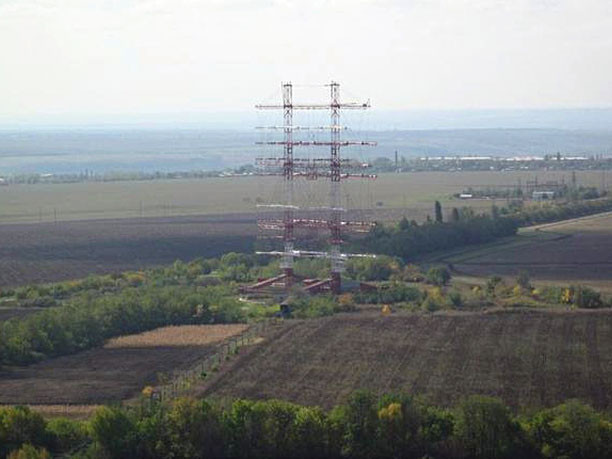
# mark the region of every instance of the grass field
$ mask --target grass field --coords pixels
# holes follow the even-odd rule
[[[46,222],[110,218],[123,218],[253,212],[257,201],[276,202],[282,197],[279,179],[270,177],[235,177],[197,180],[170,180],[93,183],[17,185],[0,187],[0,223],[33,222]],[[356,180],[347,182],[344,187],[343,206],[350,208],[403,209],[409,218],[419,220],[432,213],[433,201],[437,199],[445,205],[467,205],[490,208],[491,201],[451,201],[450,196],[472,186],[516,185],[520,179],[523,184],[537,177],[540,183],[552,180],[570,182],[571,172],[520,171],[514,172],[437,172],[382,174],[375,180]],[[301,181],[296,181],[298,200],[326,201],[328,189],[324,181]],[[576,172],[578,184],[601,187],[607,181],[600,171]]]
[[[496,275],[514,277],[522,270],[526,270],[533,280],[556,284],[579,283],[592,286],[606,293],[612,293],[612,213],[607,213],[523,230],[517,237],[487,246],[472,248],[437,259],[452,264],[456,272],[463,275],[482,277]]]
[[[501,397],[509,406],[527,408],[551,406],[570,398],[579,398],[601,409],[610,409],[612,400],[612,311],[544,312],[524,312],[422,315],[398,314],[387,317],[369,313],[336,316],[317,320],[288,322],[276,335],[240,357],[230,369],[201,389],[198,393],[220,397],[278,398],[301,403],[330,407],[345,400],[355,389],[369,389],[379,393],[399,391],[423,394],[435,402],[446,405],[454,404],[463,396],[476,393]]]
[[[213,353],[218,343],[243,331],[247,327],[241,324],[164,327],[137,335],[124,336],[111,340],[103,347],[67,356],[52,359],[25,367],[0,370],[0,403],[13,404],[71,405],[108,403],[134,397],[147,385],[156,384],[160,373],[170,373],[174,370],[187,369]]]

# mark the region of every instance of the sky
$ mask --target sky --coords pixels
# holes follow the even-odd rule
[[[320,84],[335,79],[352,99],[370,99],[373,106],[383,110],[485,109],[612,107],[612,1],[606,0],[161,0],[0,0],[0,121],[32,121],[53,117],[65,119],[145,116],[227,111],[249,111],[257,102],[275,100],[282,80],[299,84]]]

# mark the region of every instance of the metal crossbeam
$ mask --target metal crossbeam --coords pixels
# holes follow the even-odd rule
[[[337,104],[295,104],[288,106],[293,110],[316,110],[339,109],[367,109],[371,107],[369,101],[364,103],[353,102]],[[285,105],[271,104],[273,105],[256,105],[255,109],[266,110],[285,109],[289,107]]]
[[[335,140],[331,141],[266,141],[256,142],[255,145],[281,145],[304,146],[376,146],[378,142],[366,141],[348,141]]]

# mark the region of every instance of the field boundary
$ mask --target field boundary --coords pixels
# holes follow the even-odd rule
[[[444,253],[436,253],[425,257],[419,261],[434,263],[447,263],[451,265],[455,263],[462,264],[472,264],[469,260],[493,253],[523,246],[535,243],[545,243],[552,242],[572,237],[572,234],[550,231],[545,230],[554,226],[569,225],[576,223],[608,217],[612,215],[612,210],[600,213],[548,223],[534,225],[520,228],[519,233],[515,236],[483,244],[472,245],[467,247]],[[546,239],[542,240],[538,240],[538,235],[545,235]],[[451,268],[454,272],[461,273],[457,269]]]
[[[256,322],[251,325],[244,331],[240,334],[227,339],[219,346],[219,350],[191,368],[186,370],[177,370],[173,372],[171,380],[165,384],[157,385],[150,393],[151,400],[157,400],[161,402],[169,401],[176,398],[190,390],[197,381],[204,379],[212,372],[218,371],[225,361],[240,348],[251,344],[275,322],[275,319],[268,319],[262,321]]]

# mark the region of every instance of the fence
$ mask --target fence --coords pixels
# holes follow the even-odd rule
[[[229,338],[220,345],[218,351],[193,367],[187,370],[178,371],[174,371],[171,381],[159,386],[150,393],[150,398],[158,400],[162,402],[174,399],[192,387],[194,383],[205,378],[212,372],[218,371],[223,363],[241,347],[250,344],[262,333],[266,331],[275,320],[271,319],[255,323],[251,325],[243,332],[239,335]]]

